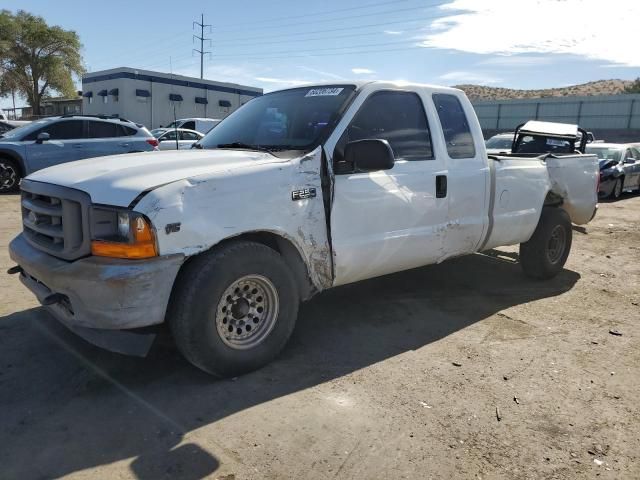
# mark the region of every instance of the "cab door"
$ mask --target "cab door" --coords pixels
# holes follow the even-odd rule
[[[340,124],[347,124],[340,132],[340,125],[334,133],[339,139],[332,138],[326,145],[331,148],[332,140],[336,143],[332,153],[334,177],[334,194],[331,212],[331,233],[334,256],[335,286],[420,266],[438,261],[442,256],[444,233],[446,229],[448,198],[441,185],[447,174],[445,160],[434,154],[429,125],[435,120],[427,117],[422,99],[417,93],[398,90],[379,90],[367,95],[364,91],[354,102]],[[389,170],[370,172],[357,172],[343,161],[344,146],[349,142],[364,139],[383,139],[388,141],[394,151],[395,165]]]
[[[444,139],[443,155],[447,157],[448,175],[448,220],[446,234],[447,258],[477,252],[485,228],[488,226],[489,194],[490,182],[488,160],[482,143],[482,133],[471,105],[466,98],[447,93],[433,93],[432,98],[439,120],[439,126],[442,132],[437,139]],[[500,193],[499,203],[506,207],[511,196],[516,197],[519,192],[506,190]],[[472,124],[469,119],[474,119]]]

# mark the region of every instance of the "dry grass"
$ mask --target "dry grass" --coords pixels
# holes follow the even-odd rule
[[[566,87],[534,90],[521,90],[468,84],[456,85],[455,88],[459,88],[463,90],[472,101],[485,100],[519,99],[553,97],[573,96],[613,95],[624,93],[624,89],[633,82],[632,81],[616,79],[600,80]]]

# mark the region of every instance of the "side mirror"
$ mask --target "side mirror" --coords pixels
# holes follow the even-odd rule
[[[160,142],[164,141],[164,138],[160,137],[162,138],[157,138],[158,142]]]
[[[41,144],[45,141],[48,141],[50,138],[50,134],[49,134],[45,132],[42,132],[37,135],[36,143]]]
[[[392,169],[395,163],[393,151],[387,140],[377,139],[366,139],[347,143],[345,147],[344,159],[347,164],[353,165],[356,171],[366,172]]]
[[[624,161],[625,164],[631,164],[635,163],[635,159],[631,157],[626,157]]]

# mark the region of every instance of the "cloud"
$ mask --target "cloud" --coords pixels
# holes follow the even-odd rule
[[[457,84],[492,84],[501,83],[503,80],[497,77],[479,72],[459,71],[453,71],[442,75],[438,78]]]
[[[262,77],[254,77],[254,80],[263,84],[268,84],[266,85],[260,85],[266,91],[276,90],[278,89],[303,85],[311,83],[311,82],[305,80],[297,79],[288,79],[269,77]]]
[[[608,2],[585,0],[519,0],[515,9],[513,0],[454,0],[440,7],[444,11],[451,11],[451,15],[434,21],[429,25],[433,32],[421,38],[421,46],[430,48],[449,49],[479,54],[494,54],[509,55],[526,53],[569,54],[630,66],[640,67],[640,56],[637,52],[638,38],[638,20],[640,16],[640,1],[612,0]]]
[[[337,74],[316,69],[304,66],[300,66],[299,69],[319,75],[321,78],[317,81],[323,81],[327,79],[345,80],[345,78]]]
[[[375,73],[375,71],[367,68],[353,68],[351,69],[352,73],[353,73],[357,75],[367,74],[371,74]]]
[[[388,35],[400,35],[404,33],[403,31],[391,30],[385,30],[382,32]]]
[[[527,67],[541,65],[546,65],[554,63],[556,59],[550,56],[540,56],[518,55],[502,55],[489,58],[478,62],[478,65],[501,67]]]

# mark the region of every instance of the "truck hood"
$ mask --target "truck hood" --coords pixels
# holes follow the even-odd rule
[[[267,163],[279,163],[289,161],[275,157],[268,153],[250,151],[222,149],[214,150],[193,150],[183,151],[146,152],[94,158],[62,164],[38,171],[28,176],[29,180],[60,185],[83,191],[89,194],[93,203],[126,207],[142,193],[153,189],[158,186],[189,178],[255,166]]]

